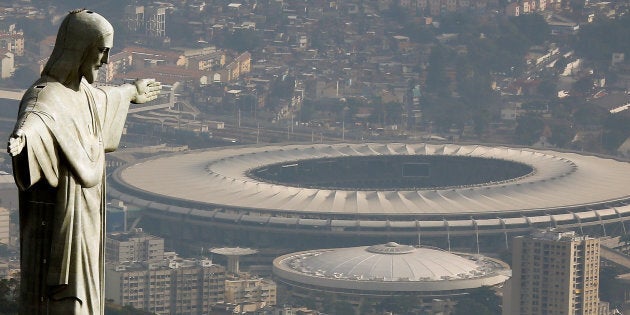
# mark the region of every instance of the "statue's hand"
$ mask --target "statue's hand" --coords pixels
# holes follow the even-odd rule
[[[157,98],[160,92],[161,88],[161,83],[154,80],[156,79],[139,79],[134,82],[135,87],[136,85],[137,94],[133,97],[131,101],[139,104],[148,102]]]
[[[21,153],[21,152],[25,145],[26,141],[25,134],[23,130],[22,129],[18,129],[13,133],[9,139],[8,143],[7,152],[12,156],[16,156]]]

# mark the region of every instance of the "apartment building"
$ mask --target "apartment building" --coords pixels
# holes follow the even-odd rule
[[[506,284],[504,295],[504,303],[503,314],[509,314],[533,315],[538,314],[597,315],[599,306],[599,265],[600,249],[599,239],[586,236],[578,236],[575,232],[556,229],[537,231],[528,236],[514,237],[512,247],[513,271],[512,278]]]
[[[16,56],[23,56],[25,49],[25,40],[23,31],[16,29],[15,24],[11,24],[7,31],[0,31],[0,48],[5,49],[12,53]]]
[[[276,305],[277,295],[277,290],[276,283],[272,281],[260,278],[252,278],[242,277],[244,278],[231,279],[225,280],[225,302],[232,304],[257,304],[258,308],[270,305]]]
[[[223,301],[225,288],[225,267],[214,264],[208,260],[194,261],[184,260],[176,263],[176,266],[171,265],[171,295],[172,299],[171,308],[171,314],[208,314],[213,305]]]
[[[166,14],[167,12],[165,7],[141,6],[127,5],[124,10],[124,19],[127,25],[127,29],[132,32],[140,32],[144,31],[145,34],[152,37],[166,37]]]
[[[113,300],[115,304],[126,305],[160,315],[173,314],[191,315],[208,314],[214,304],[223,301],[225,274],[225,268],[208,260],[189,260],[166,258],[162,262],[144,263],[130,263],[117,265],[109,264],[106,274],[106,298]]]
[[[0,48],[0,78],[2,79],[6,79],[14,75],[15,69],[15,61],[14,54],[11,52],[5,49]]]
[[[0,244],[2,244],[9,245],[10,243],[10,215],[9,210],[3,207],[0,207]]]

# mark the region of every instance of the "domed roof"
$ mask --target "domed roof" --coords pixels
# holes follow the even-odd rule
[[[417,247],[392,242],[385,244],[347,248],[325,249],[300,252],[279,257],[274,262],[274,273],[281,278],[293,281],[321,286],[356,289],[411,291],[434,291],[463,289],[485,285],[494,285],[507,280],[508,266],[503,262],[483,256],[448,252],[440,249],[424,247]]]
[[[481,272],[482,266],[476,261],[441,250],[423,247],[415,247],[391,242],[386,244],[367,247],[344,248],[327,251],[301,259],[301,266],[306,269],[340,278],[344,277],[363,279],[380,279],[387,281],[402,279],[415,280],[441,280],[455,278],[469,277]]]

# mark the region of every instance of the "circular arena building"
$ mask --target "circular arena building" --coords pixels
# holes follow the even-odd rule
[[[143,227],[158,229],[187,242],[199,240],[244,246],[296,248],[296,236],[302,249],[372,244],[393,241],[410,244],[428,244],[446,248],[454,244],[479,249],[479,244],[507,245],[510,234],[526,234],[533,228],[562,227],[593,235],[608,235],[625,233],[630,212],[630,163],[610,158],[567,152],[502,146],[414,143],[343,143],[339,144],[306,144],[215,148],[153,158],[116,170],[108,188],[109,196],[143,210]]]
[[[326,294],[334,294],[336,302],[342,301],[350,303],[356,308],[377,308],[389,299],[411,298],[419,314],[450,314],[457,297],[484,286],[494,286],[503,284],[510,276],[509,266],[505,262],[480,255],[453,253],[434,248],[416,247],[389,242],[385,244],[347,248],[319,249],[288,254],[276,258],[273,263],[274,279],[289,297],[297,301],[304,299],[315,300],[325,305]]]

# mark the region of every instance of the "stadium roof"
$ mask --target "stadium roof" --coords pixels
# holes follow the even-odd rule
[[[359,144],[324,144],[261,146],[216,148],[150,159],[121,170],[118,178],[127,186],[139,191],[168,197],[174,200],[183,200],[229,208],[314,214],[385,215],[443,215],[507,213],[519,213],[542,209],[547,210],[583,207],[630,199],[630,163],[612,159],[574,153],[534,149],[475,145],[410,143],[363,143]],[[328,158],[352,156],[402,155],[444,155],[494,158],[524,163],[533,167],[534,171],[530,175],[507,181],[444,189],[408,190],[347,190],[303,188],[266,182],[247,176],[248,170],[276,163],[294,163],[300,159]],[[574,214],[563,212],[572,218]]]

